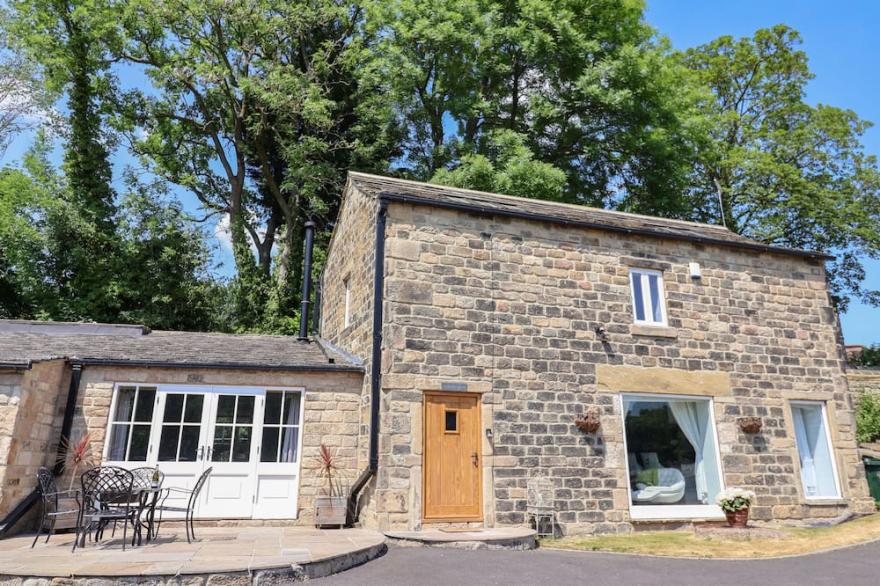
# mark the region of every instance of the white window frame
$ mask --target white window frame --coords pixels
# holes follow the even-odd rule
[[[667,316],[667,312],[665,304],[665,291],[663,275],[663,271],[633,267],[629,269],[628,277],[629,277],[628,285],[630,289],[634,323],[641,325],[664,327],[668,326]],[[658,321],[653,320],[654,310],[650,297],[649,276],[656,276],[658,280],[659,308],[662,320]],[[639,320],[636,309],[636,295],[632,280],[636,277],[639,278],[641,286],[641,299],[644,311],[645,319]]]
[[[836,490],[836,494],[832,496],[825,495],[821,496],[807,496],[800,468],[800,449],[798,445],[796,437],[794,442],[799,471],[798,478],[801,483],[802,492],[806,501],[820,501],[837,500],[842,498],[841,487],[837,467],[837,459],[830,431],[826,401],[810,400],[789,400],[790,409],[796,406],[819,406],[820,410],[826,439],[828,446],[834,484]],[[792,424],[792,433],[794,433],[794,416],[791,412]]]
[[[302,461],[302,447],[306,394],[306,387],[276,386],[211,385],[191,384],[164,384],[119,382],[114,384],[113,392],[105,430],[105,439],[101,453],[102,463],[127,467],[131,465],[142,466],[157,464],[159,438],[161,433],[163,414],[157,410],[159,394],[163,392],[173,392],[191,394],[222,394],[253,395],[264,398],[267,391],[299,392],[301,396],[300,403],[300,419],[297,458],[295,462],[281,464],[295,464],[299,467]],[[111,427],[116,423],[113,419],[119,392],[122,387],[145,387],[157,391],[153,407],[153,416],[150,424],[151,430],[146,461],[109,460]],[[258,441],[262,442],[262,420],[260,426],[260,437]],[[131,438],[130,433],[126,447],[126,456]],[[259,409],[265,409],[264,404],[259,404]],[[259,464],[259,451],[256,459]],[[200,425],[207,425],[204,421]]]
[[[720,453],[720,447],[715,418],[714,399],[710,397],[687,395],[642,393],[619,393],[619,405],[621,416],[621,428],[623,440],[624,458],[627,481],[626,485],[631,520],[665,520],[719,518],[724,519],[725,515],[721,508],[715,504],[697,505],[635,505],[632,501],[632,488],[630,480],[629,452],[626,437],[626,415],[625,400],[648,402],[666,402],[672,400],[703,401],[708,403],[710,425],[715,445],[715,455],[719,479],[719,490],[725,490],[724,474]]]
[[[350,277],[346,277],[343,281],[344,293],[344,322],[343,327],[346,328],[350,327],[351,323],[351,288]]]
[[[102,453],[102,461],[111,462],[116,465],[130,465],[145,466],[150,461],[152,449],[152,441],[159,391],[159,385],[147,383],[116,383],[114,387],[105,432],[105,438]],[[150,431],[146,456],[145,460],[128,460],[133,433],[133,425],[149,425]],[[135,397],[129,422],[115,421],[115,416],[120,390],[132,386],[135,390]],[[114,425],[123,425],[129,428],[124,454],[124,459],[110,461],[109,456],[113,430]],[[138,422],[134,420],[141,388],[155,391],[151,420],[147,422]]]

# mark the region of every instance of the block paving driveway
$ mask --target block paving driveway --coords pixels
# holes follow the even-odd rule
[[[868,544],[814,555],[767,560],[727,561],[646,557],[620,554],[542,550],[529,551],[465,550],[390,546],[385,555],[364,565],[330,577],[310,582],[319,585],[434,585],[453,586],[461,584],[488,585],[529,585],[556,586],[572,584],[611,585],[736,586],[769,584],[774,586],[793,585],[833,584],[837,586],[880,585],[880,541]]]

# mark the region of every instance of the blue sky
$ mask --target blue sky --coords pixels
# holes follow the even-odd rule
[[[880,78],[876,63],[880,55],[880,3],[876,0],[727,0],[646,0],[648,5],[647,20],[678,48],[682,49],[705,43],[722,35],[749,36],[757,29],[783,23],[800,31],[814,78],[808,86],[807,101],[854,109],[861,118],[880,124]],[[852,303],[848,312],[840,317],[846,342],[866,344],[880,341],[880,309]],[[870,260],[866,263],[867,275],[866,286],[880,290],[880,260]],[[874,127],[862,138],[868,152],[880,156],[880,128]]]
[[[807,99],[813,103],[824,103],[853,109],[864,119],[880,123],[880,76],[875,62],[880,54],[880,35],[876,30],[880,17],[880,0],[843,0],[832,2],[825,0],[647,0],[647,20],[677,48],[682,49],[704,43],[722,35],[749,36],[757,29],[783,23],[800,31],[815,79],[809,85]],[[846,342],[867,344],[880,341],[880,309],[868,307],[854,302],[841,318]],[[32,133],[26,133],[11,145],[0,160],[0,164],[15,163],[33,140]],[[233,269],[228,247],[216,242],[215,246],[216,274],[229,276]],[[880,290],[880,260],[868,260],[866,286]],[[874,127],[862,138],[869,153],[880,155],[880,128]],[[118,152],[114,158],[118,178],[125,166],[134,163],[126,153]],[[185,193],[178,193],[186,208],[193,213],[198,211],[196,199]],[[141,83],[146,81],[139,73],[124,71],[122,83]],[[54,158],[60,162],[60,149],[56,149]]]

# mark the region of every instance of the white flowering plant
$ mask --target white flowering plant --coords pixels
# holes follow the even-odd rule
[[[740,488],[730,488],[719,492],[716,498],[716,503],[726,512],[734,512],[749,508],[756,497],[755,492]]]

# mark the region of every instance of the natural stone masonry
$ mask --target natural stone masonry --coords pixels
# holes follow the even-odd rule
[[[870,368],[858,369],[850,367],[847,372],[847,377],[851,391],[857,397],[864,393],[880,394],[880,368]]]
[[[6,514],[33,489],[35,474],[39,467],[53,465],[57,451],[57,441],[63,409],[63,399],[59,398],[59,389],[67,384],[67,374],[62,359],[33,364],[29,370],[0,371],[0,481],[2,485],[0,496],[0,517]]]
[[[375,519],[381,529],[412,529],[421,526],[422,392],[451,384],[482,395],[484,426],[493,429],[493,440],[483,443],[485,521],[487,525],[525,524],[526,484],[530,475],[541,470],[555,480],[558,517],[567,532],[630,530],[620,394],[634,377],[614,375],[608,367],[634,369],[666,383],[644,390],[668,393],[697,377],[692,393],[712,396],[725,485],[753,488],[759,495],[751,517],[758,520],[828,517],[873,511],[855,444],[853,406],[837,341],[836,319],[830,306],[822,261],[809,258],[496,217],[394,202],[388,208],[383,339],[382,418],[379,473],[375,489]],[[802,493],[789,401],[795,399],[826,400],[843,498],[822,504],[807,504]],[[633,326],[628,270],[633,266],[663,271],[670,327],[657,329]],[[329,283],[324,290],[324,335],[350,351],[362,346],[363,335],[350,336],[325,313],[340,304],[340,288]],[[327,266],[356,259],[368,265],[373,242],[368,239],[334,242]],[[601,415],[601,432],[588,436],[575,429],[574,417],[595,406]],[[346,207],[372,217],[378,203],[352,186],[346,194]],[[735,421],[742,416],[760,416],[764,429],[756,436],[742,434]],[[688,262],[699,262],[703,279],[690,279]],[[370,287],[364,279],[357,295],[368,299]],[[595,332],[600,325],[608,332],[605,342]]]
[[[71,554],[72,534],[55,535],[48,544],[39,543],[33,550],[28,535],[0,541],[0,584],[11,586],[45,584],[106,584],[133,583],[159,586],[185,584],[192,586],[223,584],[228,585],[284,584],[322,577],[349,569],[378,557],[385,551],[385,539],[380,533],[359,529],[328,531],[305,528],[275,528],[203,529],[194,543],[187,543],[183,532],[163,531],[159,541],[122,551],[120,538],[106,539],[97,545],[91,543]]]
[[[203,385],[232,385],[272,387],[305,387],[303,432],[297,524],[312,524],[314,496],[322,491],[323,483],[316,470],[319,447],[323,442],[338,458],[344,482],[351,482],[363,463],[358,461],[361,378],[360,373],[303,373],[268,371],[162,368],[86,366],[83,371],[72,433],[74,442],[88,431],[91,439],[93,457],[100,461],[106,438],[108,420],[114,385],[118,383],[163,384],[193,384],[194,379]],[[70,480],[66,477],[58,481],[65,486]]]

